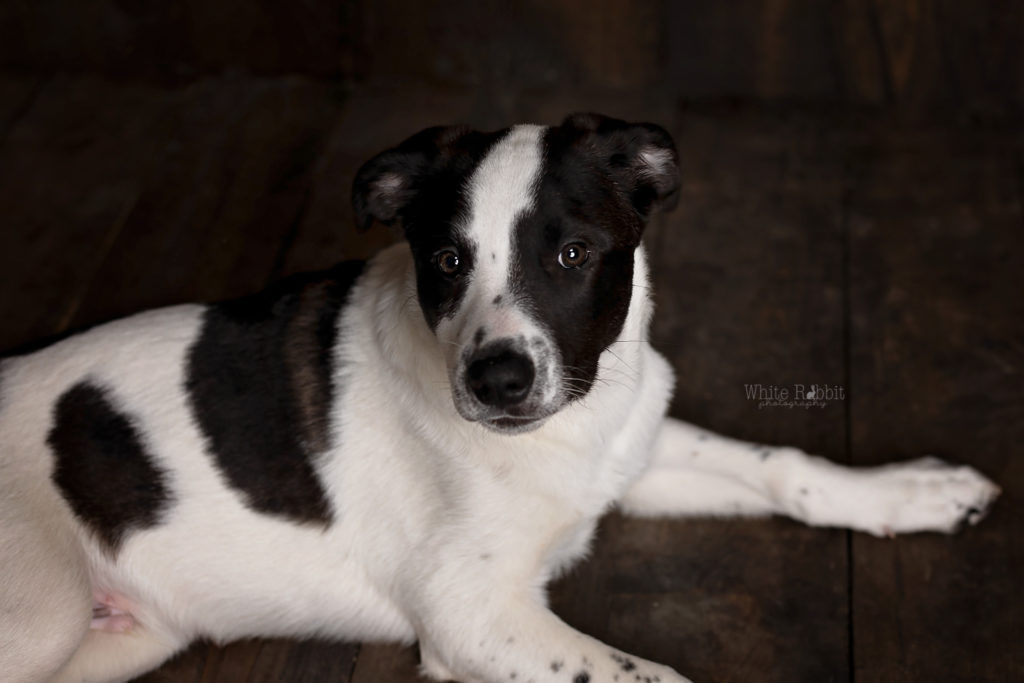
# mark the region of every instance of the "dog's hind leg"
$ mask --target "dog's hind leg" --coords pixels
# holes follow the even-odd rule
[[[85,561],[76,538],[61,513],[58,501],[50,500],[47,489],[5,484],[4,490],[0,490],[0,679],[14,683],[47,681],[72,655],[89,629],[92,597]]]
[[[971,468],[953,466],[931,458],[871,468],[853,468],[841,466],[792,448],[766,446],[729,439],[670,418],[661,427],[650,468],[633,485],[619,503],[624,512],[645,516],[666,516],[747,514],[751,515],[784,514],[812,525],[848,527],[881,536],[915,531],[953,531],[966,522],[977,523],[1000,492],[997,486]]]
[[[186,644],[184,640],[132,622],[123,630],[112,628],[94,628],[89,631],[70,660],[53,679],[54,683],[82,683],[127,681],[154,668],[177,652]]]

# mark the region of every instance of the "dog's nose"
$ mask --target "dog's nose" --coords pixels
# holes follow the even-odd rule
[[[502,408],[512,406],[521,403],[529,393],[535,377],[535,370],[532,362],[527,356],[506,349],[496,351],[473,361],[469,366],[467,379],[470,388],[479,400],[486,405]]]

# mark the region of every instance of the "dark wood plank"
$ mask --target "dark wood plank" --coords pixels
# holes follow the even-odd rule
[[[0,75],[0,154],[2,154],[3,144],[14,127],[28,111],[43,83],[43,79],[36,77],[17,77],[5,75]]]
[[[160,132],[162,144],[155,166],[87,294],[73,318],[74,325],[85,325],[156,306],[198,300],[215,300],[260,290],[276,273],[281,252],[300,222],[311,188],[311,172],[322,149],[322,143],[342,104],[331,87],[297,80],[214,79],[175,92],[166,126]]]
[[[156,671],[136,679],[136,683],[269,683],[299,681],[327,681],[347,683],[359,648],[357,644],[269,639],[249,639],[218,647],[205,643],[197,643]]]
[[[1017,540],[1024,517],[1024,469],[1019,453],[1024,433],[1024,303],[1024,240],[1019,157],[1014,159],[1015,133],[900,129],[868,135],[860,152],[863,168],[851,196],[851,401],[853,455],[859,465],[931,453],[975,466],[1005,488],[990,518],[954,537],[925,535],[886,541],[859,535],[854,538],[853,606],[855,675],[858,680],[917,681],[1024,680],[1024,656],[1019,645],[1024,633],[1024,550]]]
[[[159,143],[158,131],[167,96],[143,86],[113,86],[97,79],[54,79],[38,92],[29,108],[12,127],[0,151],[0,212],[4,217],[5,230],[0,231],[0,250],[6,281],[17,285],[17,289],[8,288],[0,299],[0,315],[5,320],[0,332],[0,348],[6,349],[67,327],[82,294],[137,201],[142,188],[142,179],[152,166]]]
[[[357,2],[306,1],[299,3],[247,2],[243,0],[189,1],[174,3],[124,3],[113,0],[90,0],[82,2],[0,3],[0,66],[27,71],[103,74],[107,77],[168,82],[183,82],[232,70],[269,75],[300,73],[328,77],[353,75]]]
[[[364,644],[360,649],[351,683],[407,683],[426,680],[418,676],[419,657],[417,648],[413,646],[406,647],[394,644]]]

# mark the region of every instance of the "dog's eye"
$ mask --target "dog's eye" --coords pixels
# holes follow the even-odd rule
[[[453,275],[457,273],[461,264],[458,254],[452,250],[443,250],[434,255],[434,260],[435,264],[439,271],[446,275]]]
[[[585,245],[577,242],[568,244],[562,248],[559,254],[558,259],[559,264],[564,268],[569,269],[579,268],[587,262],[590,254]]]

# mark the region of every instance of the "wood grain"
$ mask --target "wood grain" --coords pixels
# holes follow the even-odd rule
[[[1017,680],[1024,677],[1024,655],[1015,644],[1024,634],[1024,549],[1012,539],[1024,521],[1024,469],[1019,449],[1024,432],[1024,304],[1024,246],[1018,139],[1001,135],[930,130],[885,130],[869,137],[862,151],[864,166],[851,195],[851,407],[853,456],[858,465],[932,454],[975,466],[1002,486],[1005,492],[988,520],[953,537],[926,535],[884,541],[858,535],[854,539],[853,609],[856,677],[861,680],[919,681],[939,678],[952,681]]]

